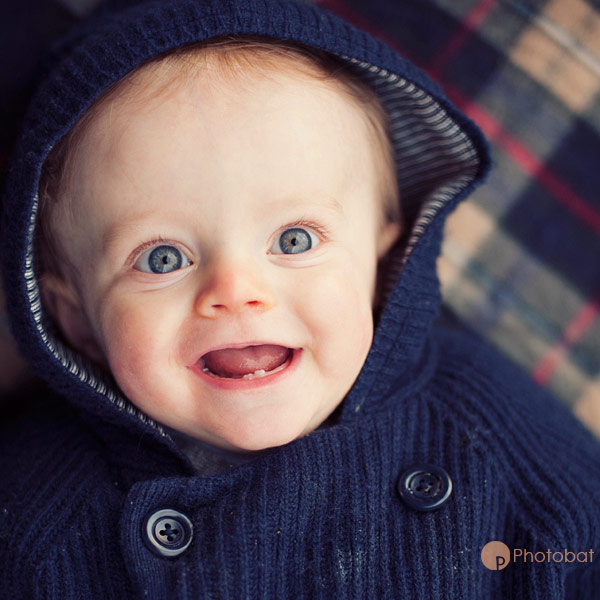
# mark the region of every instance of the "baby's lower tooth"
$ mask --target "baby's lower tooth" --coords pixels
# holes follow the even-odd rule
[[[266,371],[262,369],[260,369],[256,371],[255,372],[246,374],[242,376],[243,379],[248,380],[262,377],[266,375]]]

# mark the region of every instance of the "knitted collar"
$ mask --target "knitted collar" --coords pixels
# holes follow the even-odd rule
[[[104,420],[168,437],[164,429],[133,406],[109,380],[61,343],[41,303],[36,273],[36,259],[33,242],[36,224],[37,192],[41,170],[48,153],[106,87],[149,58],[189,43],[224,35],[256,35],[292,40],[324,50],[344,59],[373,87],[389,114],[404,216],[410,234],[389,256],[385,285],[386,306],[381,314],[367,362],[338,415],[342,421],[352,420],[358,411],[376,410],[378,401],[401,377],[408,377],[418,363],[440,303],[435,263],[439,250],[443,221],[450,210],[482,180],[488,167],[487,147],[478,129],[446,100],[439,88],[420,71],[387,46],[312,4],[291,0],[160,0],[131,6],[117,14],[106,8],[75,32],[56,51],[51,66],[30,107],[15,154],[5,193],[2,235],[6,296],[16,338],[37,372],[74,403]]]

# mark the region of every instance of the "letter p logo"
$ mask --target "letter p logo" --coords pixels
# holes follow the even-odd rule
[[[510,550],[502,541],[491,541],[484,546],[481,552],[481,560],[485,567],[491,570],[503,570],[510,562]]]

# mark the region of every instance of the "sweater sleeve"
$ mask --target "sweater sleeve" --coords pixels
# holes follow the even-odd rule
[[[589,550],[595,546],[600,547],[600,444],[584,426],[563,406],[517,372],[509,373],[507,368],[506,377],[494,384],[496,394],[488,408],[494,418],[488,442],[494,446],[516,506],[525,526],[529,523],[539,536],[539,540],[557,548],[566,547],[573,550]]]
[[[453,382],[455,400],[449,409],[462,412],[460,419],[467,424],[470,436],[477,436],[483,452],[494,460],[506,488],[511,508],[514,532],[512,540],[531,552],[558,553],[542,568],[535,564],[526,565],[530,588],[527,597],[538,597],[535,592],[535,573],[556,579],[552,586],[558,594],[552,598],[592,598],[600,589],[600,443],[570,411],[533,382],[518,368],[477,342],[461,340],[459,353],[446,349],[446,355],[461,356],[452,360],[447,375]],[[547,591],[547,579],[543,585]]]
[[[0,449],[2,481],[0,488],[0,572],[2,576],[0,599],[27,600],[46,598],[114,598],[133,597],[124,586],[126,568],[118,546],[112,542],[111,532],[117,530],[121,496],[95,441],[74,415],[48,398],[46,406],[33,413],[25,413],[3,424],[0,433]],[[100,573],[111,573],[111,577],[95,588]]]

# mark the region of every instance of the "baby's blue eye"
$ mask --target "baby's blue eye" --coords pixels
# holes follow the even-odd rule
[[[311,233],[304,229],[295,227],[285,230],[279,237],[278,243],[279,249],[283,254],[294,254],[306,252],[312,248],[313,244]]]
[[[190,265],[191,263],[183,253],[176,247],[169,245],[160,245],[152,248],[144,252],[139,258],[135,265],[136,269],[147,273],[162,274],[169,273]]]

